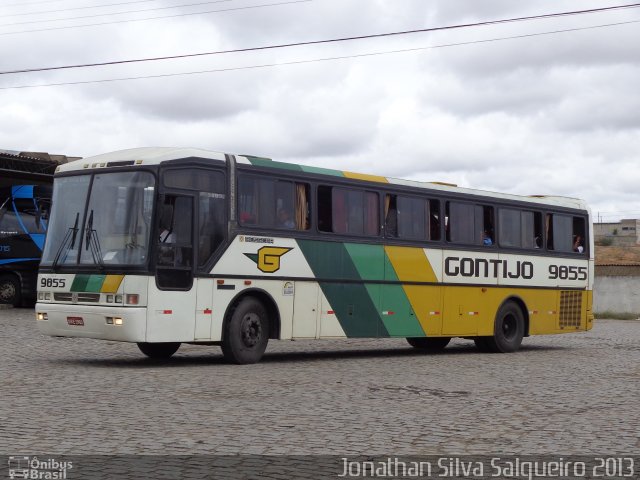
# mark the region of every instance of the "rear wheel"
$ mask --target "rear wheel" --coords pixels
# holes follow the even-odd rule
[[[525,324],[522,310],[515,302],[509,301],[501,306],[496,315],[494,326],[494,337],[481,337],[486,345],[487,350],[496,353],[507,353],[517,351],[521,345],[524,334]]]
[[[15,306],[19,306],[21,302],[21,288],[19,279],[13,275],[2,275],[0,278],[0,303],[6,304],[10,304]]]
[[[138,343],[137,345],[143,354],[152,359],[167,359],[171,357],[179,348],[181,344],[179,343]]]
[[[443,350],[447,346],[452,339],[448,337],[413,337],[411,338],[407,338],[408,343],[413,347],[417,349],[435,351]]]
[[[230,362],[238,364],[244,364],[257,363],[262,357],[267,345],[269,337],[269,321],[267,311],[260,301],[250,296],[240,301],[226,323],[221,347],[225,358]]]

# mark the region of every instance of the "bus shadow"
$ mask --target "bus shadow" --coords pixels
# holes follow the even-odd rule
[[[451,357],[462,355],[475,355],[484,357],[498,354],[484,353],[477,350],[473,344],[466,345],[462,344],[451,346],[442,351],[426,352],[409,347],[374,349],[331,350],[311,351],[279,352],[266,352],[260,363],[265,364],[278,364],[320,362],[340,360],[345,361],[351,360],[414,357],[434,358]],[[139,358],[111,358],[61,359],[52,361],[57,364],[99,368],[122,368],[143,369],[159,367],[168,368],[176,368],[204,366],[212,366],[237,367],[239,366],[227,363],[221,353],[209,351],[205,354],[199,354],[192,351],[182,355],[179,351],[175,356],[164,360],[149,359],[141,355]],[[567,350],[571,347],[533,345],[527,346],[523,345],[517,353],[506,355],[516,355],[532,352],[546,352]]]

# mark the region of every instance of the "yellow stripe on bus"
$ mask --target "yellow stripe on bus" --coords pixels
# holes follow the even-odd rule
[[[107,275],[105,279],[101,289],[101,293],[116,293],[118,290],[124,278],[124,275]]]
[[[427,336],[437,335],[441,334],[442,329],[441,286],[415,285],[403,285],[403,289],[422,328]],[[423,249],[419,248],[386,246],[385,251],[395,271],[398,278],[401,282],[420,282],[437,283],[437,278],[431,265]]]
[[[433,269],[423,249],[412,247],[405,247],[385,246],[385,251],[394,268],[395,272],[401,282],[422,282],[437,283],[437,279]]]
[[[355,179],[373,182],[382,183],[389,183],[388,179],[381,176],[364,174],[349,172],[344,171],[343,174],[346,178]]]

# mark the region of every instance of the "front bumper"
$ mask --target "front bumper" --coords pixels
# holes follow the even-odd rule
[[[41,333],[52,336],[92,338],[117,341],[134,342],[146,342],[147,309],[138,307],[102,307],[98,306],[42,303],[36,303],[36,314],[46,314],[48,320],[37,320],[38,327]],[[108,323],[108,318],[122,318],[122,324]],[[81,318],[83,325],[70,325],[75,321],[68,318]]]

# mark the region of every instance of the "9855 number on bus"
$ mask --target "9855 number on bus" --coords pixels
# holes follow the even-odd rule
[[[562,265],[549,265],[549,279],[556,280],[554,279],[567,280],[587,280],[587,267],[582,267]]]
[[[65,288],[66,284],[65,279],[49,278],[42,278],[40,282],[40,286],[44,288]]]

